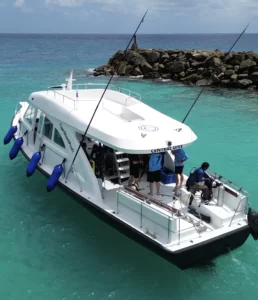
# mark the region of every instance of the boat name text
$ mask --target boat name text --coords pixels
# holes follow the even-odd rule
[[[183,145],[179,145],[177,146],[170,146],[165,148],[153,149],[150,151],[153,153],[157,153],[164,152],[168,150],[174,150],[178,149],[183,148]]]

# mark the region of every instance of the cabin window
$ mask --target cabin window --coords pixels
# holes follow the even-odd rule
[[[55,128],[54,135],[54,142],[60,146],[64,148],[65,148],[65,145],[61,136],[58,130],[56,129]]]
[[[34,116],[35,110],[35,108],[31,106],[29,106],[24,116],[24,119],[30,124],[32,124]]]
[[[45,120],[42,134],[47,137],[47,138],[52,139],[53,127],[53,123],[46,117],[45,116]]]
[[[39,121],[37,133],[38,132],[39,135],[41,133],[42,127],[44,120],[44,115],[42,112],[40,115]]]

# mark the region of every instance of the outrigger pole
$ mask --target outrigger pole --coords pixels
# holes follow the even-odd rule
[[[101,102],[107,90],[109,85],[112,80],[115,73],[114,71],[108,82],[105,88],[103,93],[100,98],[98,103],[93,113],[89,123],[82,137],[81,141],[77,150],[74,157],[68,172],[66,176],[66,180],[71,170],[75,160],[77,156],[83,141],[86,135],[94,117]],[[133,39],[144,20],[145,17],[148,11],[147,9],[146,11],[137,27],[128,44],[124,51],[124,53],[120,60],[118,60],[119,62],[123,61],[126,55],[126,51],[127,51]],[[119,65],[118,63],[117,67],[117,69]]]
[[[214,74],[212,74],[200,92],[192,105],[184,118],[182,122],[183,124],[190,113],[192,109],[201,95],[207,87],[209,84],[213,75]],[[242,36],[245,32],[249,25],[249,23],[238,37],[227,53],[226,52],[225,57],[230,53],[238,41]]]

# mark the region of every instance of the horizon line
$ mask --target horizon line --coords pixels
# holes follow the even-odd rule
[[[27,34],[38,35],[132,35],[132,33],[62,33],[54,32],[56,33],[51,33],[45,32],[47,33],[37,32],[0,32],[0,34],[5,35],[3,34],[23,35]],[[209,33],[194,33],[190,32],[188,33],[140,33],[136,34],[139,36],[140,35],[187,35],[191,34],[192,35],[205,35],[209,34],[211,35],[222,34],[220,35],[226,34],[224,35],[233,34],[239,34],[239,32],[234,32],[222,33],[218,32],[214,33],[215,32]],[[245,35],[258,34],[258,32],[254,32],[256,33],[245,33]]]

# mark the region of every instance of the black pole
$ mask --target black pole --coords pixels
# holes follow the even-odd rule
[[[211,76],[206,83],[203,88],[200,92],[192,105],[184,118],[182,122],[183,124],[190,113],[192,109],[203,92],[209,84],[212,77],[212,74]],[[225,57],[231,52],[233,48],[244,33],[248,27],[249,25],[249,23],[238,37],[227,53],[225,53]]]
[[[101,102],[106,92],[111,81],[112,80],[115,73],[115,71],[110,78],[105,88],[97,105],[93,113],[89,123],[82,137],[81,141],[77,150],[74,157],[69,170],[67,174],[67,178],[73,165],[76,158],[80,149],[82,142],[84,139],[86,135],[94,117]],[[148,11],[147,9],[146,11],[137,27],[128,44],[124,51],[124,55],[122,57],[119,61],[119,62],[123,61],[126,55],[126,51],[127,51],[133,39],[137,32],[140,27],[141,23],[143,23],[145,17]],[[119,65],[119,63],[117,66],[117,70]]]

